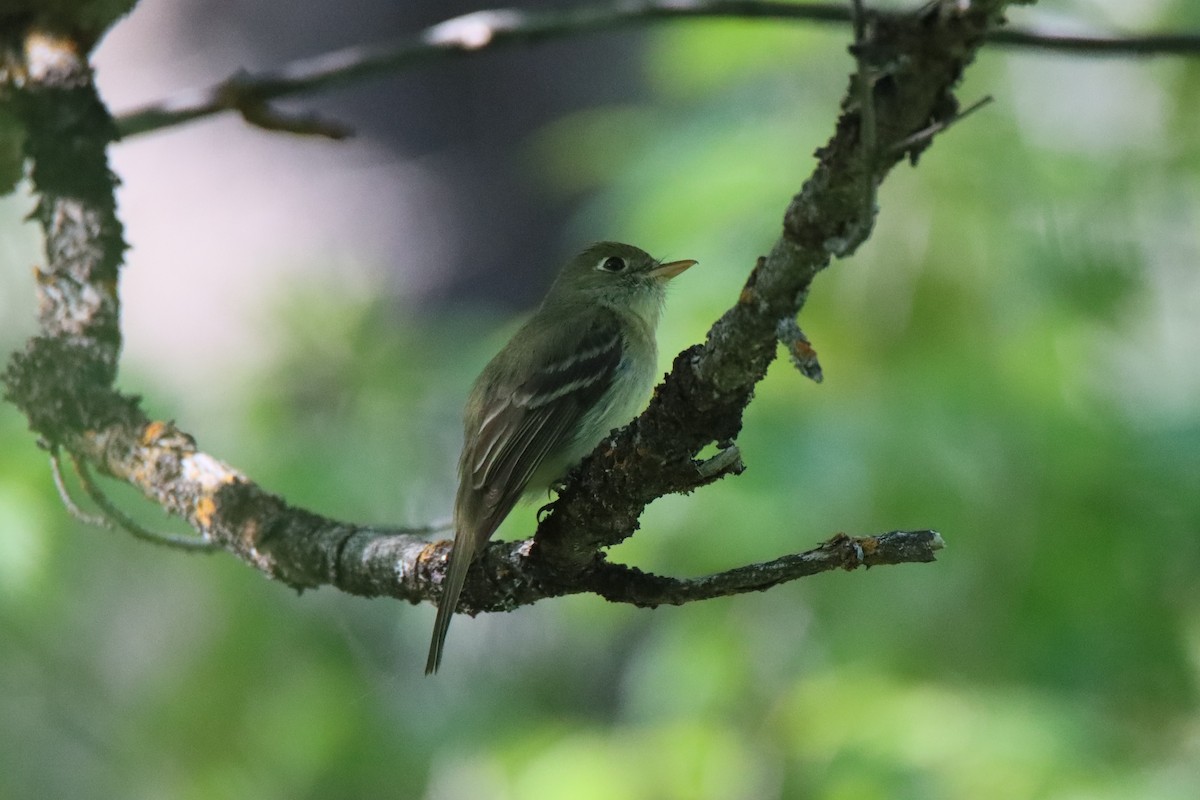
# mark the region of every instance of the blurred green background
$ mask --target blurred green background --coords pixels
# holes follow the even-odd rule
[[[800,322],[820,353],[827,380],[818,387],[779,362],[760,386],[739,441],[749,471],[685,498],[660,499],[613,557],[663,574],[696,575],[805,549],[834,533],[936,527],[948,543],[938,563],[821,575],[758,594],[647,612],[581,596],[454,624],[442,673],[421,675],[433,609],[347,597],[326,589],[298,596],[227,557],[171,553],[74,522],[63,510],[25,420],[4,404],[0,418],[0,798],[713,798],[1197,798],[1200,784],[1200,60],[1074,59],[991,49],[971,71],[959,97],[997,101],[939,138],[916,169],[900,168],[881,190],[878,230],[856,256],[820,275]],[[776,238],[783,208],[812,168],[811,152],[829,136],[847,72],[846,31],[723,21],[660,27],[640,41],[644,101],[574,110],[514,145],[537,192],[574,210],[556,246],[564,257],[599,232],[702,263],[673,287],[661,338],[663,365],[734,301],[748,269]],[[510,311],[474,301],[423,309],[388,294],[299,283],[261,302],[271,311],[261,326],[283,343],[256,380],[212,388],[220,403],[188,397],[128,364],[120,385],[144,394],[149,413],[174,418],[206,448],[293,502],[335,517],[400,524],[426,522],[449,513],[460,405],[472,378],[516,322]],[[7,198],[0,221],[0,351],[15,350],[32,329],[34,230],[20,222],[29,198]],[[1200,28],[1200,8],[1183,0],[1123,12],[1145,28]],[[172,525],[121,486],[109,487],[118,503],[157,527]],[[1101,3],[1045,4],[1102,25]],[[502,538],[528,534],[534,510],[523,508],[503,526]]]

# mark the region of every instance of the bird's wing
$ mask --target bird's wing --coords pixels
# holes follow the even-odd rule
[[[455,511],[456,533],[437,614],[425,673],[438,670],[446,633],[471,563],[526,489],[532,476],[555,449],[566,445],[583,418],[611,387],[622,359],[623,343],[617,318],[607,312],[589,319],[584,315],[572,330],[578,333],[532,349],[538,368],[521,380],[497,380],[478,411],[468,416],[465,446],[461,457]]]
[[[485,543],[528,486],[529,480],[549,455],[565,445],[576,432],[581,419],[611,387],[622,357],[622,339],[617,318],[605,313],[587,322],[576,336],[538,354],[539,367],[517,385],[500,383],[495,394],[487,399],[472,437],[470,430],[460,470],[459,504],[462,523],[474,529],[476,549]]]

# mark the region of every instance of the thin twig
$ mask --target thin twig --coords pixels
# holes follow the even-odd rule
[[[777,336],[781,344],[785,347],[791,363],[801,374],[817,383],[821,383],[823,379],[823,371],[816,351],[794,317],[789,316],[781,319],[777,325]]]
[[[92,479],[85,462],[72,454],[71,460],[84,490],[102,510],[104,516],[86,513],[75,503],[68,490],[62,470],[58,446],[53,446],[49,452],[53,479],[61,499],[70,514],[85,524],[110,530],[121,528],[141,539],[162,545],[191,550],[218,550],[217,544],[190,537],[184,537],[150,531],[143,528],[126,515],[116,509]]]
[[[360,45],[293,62],[278,69],[252,74],[241,72],[211,87],[186,92],[130,111],[116,119],[121,136],[128,137],[232,110],[245,114],[244,110],[277,98],[320,91],[393,73],[417,64],[476,53],[516,43],[528,44],[564,37],[676,19],[735,18],[754,20],[785,20],[822,24],[843,24],[854,21],[850,7],[835,3],[794,4],[775,0],[646,0],[642,2],[537,12],[510,10],[480,11],[443,21],[418,34],[375,45]],[[987,40],[996,45],[1055,51],[1087,56],[1115,56],[1200,55],[1200,34],[1154,34],[1120,37],[1092,36],[1065,36],[1008,28],[988,32]],[[862,13],[866,20],[892,18],[898,13],[866,10]],[[322,122],[314,132],[325,134],[341,130]],[[248,121],[259,124],[252,114]]]
[[[990,32],[986,39],[992,45],[1059,52],[1072,55],[1101,57],[1106,56],[1173,56],[1194,57],[1200,55],[1200,33],[1159,33],[1112,36],[1057,35],[1044,32],[1014,28],[1006,28]]]
[[[728,474],[740,475],[745,469],[740,450],[736,444],[730,443],[713,456],[697,464],[697,469],[702,479],[706,481]]]
[[[99,488],[92,479],[86,463],[72,452],[71,460],[82,485],[88,495],[107,518],[101,522],[102,527],[123,529],[138,539],[160,545],[195,552],[211,552],[221,549],[217,543],[199,538],[151,531],[143,527],[118,509]]]
[[[50,462],[53,479],[61,500],[71,516],[88,525],[99,527],[110,528],[111,524],[107,518],[86,513],[74,502],[66,485],[61,466],[58,446],[52,446],[50,450]]]
[[[609,601],[627,603],[645,607],[673,605],[768,589],[780,584],[826,571],[893,564],[930,562],[936,560],[936,554],[945,544],[940,534],[934,530],[891,531],[873,536],[855,537],[839,534],[808,552],[787,555],[769,562],[749,565],[698,578],[682,579],[649,574],[625,565],[603,562],[592,572],[590,589]]]
[[[290,114],[279,109],[262,99],[255,96],[253,91],[238,91],[238,87],[229,84],[229,108],[238,111],[246,122],[253,126],[269,131],[282,132],[308,136],[317,136],[338,141],[348,138],[353,135],[353,130],[345,124],[310,113],[302,113]]]
[[[917,145],[923,144],[948,128],[994,101],[993,96],[987,95],[953,116],[936,122],[895,143],[890,149],[891,154],[900,154]]]

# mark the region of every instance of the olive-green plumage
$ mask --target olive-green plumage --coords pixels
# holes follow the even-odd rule
[[[484,369],[471,390],[464,416],[465,440],[458,471],[459,482],[454,511],[455,533],[425,672],[434,673],[440,664],[446,633],[471,563],[523,494],[548,487],[588,454],[609,431],[631,420],[653,387],[657,362],[655,332],[668,280],[694,264],[693,260],[661,263],[634,246],[602,241],[587,248],[563,268],[537,311]]]

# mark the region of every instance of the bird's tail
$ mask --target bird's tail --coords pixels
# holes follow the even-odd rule
[[[439,668],[449,625],[463,587],[467,573],[474,555],[473,549],[464,545],[461,534],[456,534],[456,539],[449,556],[443,592],[439,602],[425,670],[426,675],[435,673]]]

